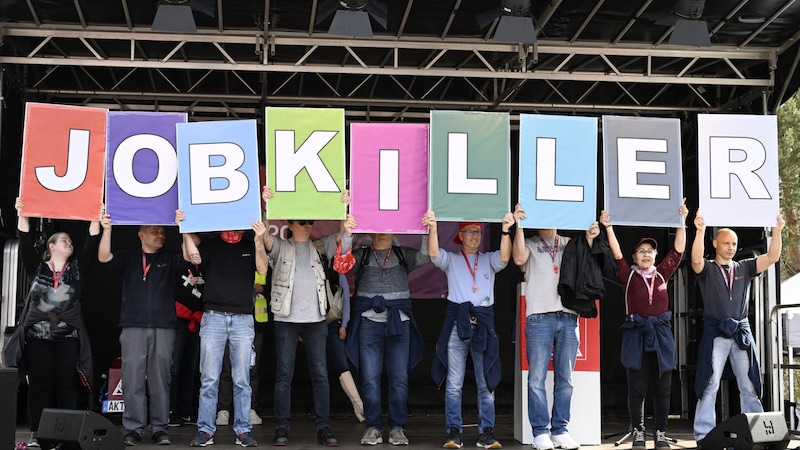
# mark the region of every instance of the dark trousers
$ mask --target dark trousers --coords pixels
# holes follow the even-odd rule
[[[329,372],[331,372],[338,377],[341,374],[350,370],[347,360],[345,345],[345,341],[339,339],[339,329],[342,323],[341,321],[334,321],[328,324],[327,349],[327,353],[329,365]]]
[[[184,418],[188,417],[193,418],[197,417],[196,399],[198,394],[197,380],[198,376],[200,344],[199,334],[190,332],[188,328],[188,321],[179,318],[176,333],[172,358],[170,392],[170,412]]]
[[[43,340],[35,338],[27,337],[25,349],[27,374],[29,383],[28,392],[28,412],[31,431],[37,431],[43,408],[52,407],[62,409],[76,409],[78,396],[78,379],[76,369],[80,348],[79,340],[76,338],[59,341]]]
[[[658,430],[666,431],[670,402],[672,371],[659,375],[659,366],[655,352],[645,352],[642,356],[641,371],[626,369],[628,386],[628,406],[632,428],[644,429],[644,411],[645,399],[648,395],[648,391],[652,391],[654,416],[654,427]]]

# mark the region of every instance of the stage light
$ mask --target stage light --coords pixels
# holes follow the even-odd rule
[[[317,11],[316,25],[320,23],[334,13],[334,17],[327,34],[357,37],[373,37],[373,31],[370,18],[374,20],[386,30],[388,25],[388,6],[384,3],[374,0],[330,0],[321,3]]]
[[[491,11],[480,16],[477,19],[481,28],[485,28],[491,22],[499,16],[499,22],[491,41],[530,44],[536,43],[536,32],[532,17],[530,12],[531,4],[530,0],[501,0],[501,5],[499,10]]]
[[[673,14],[677,17],[669,41],[670,44],[679,45],[696,46],[698,47],[711,45],[707,21],[702,19],[705,5],[705,0],[678,0]]]
[[[183,33],[196,33],[197,29],[189,0],[159,0],[156,14],[151,27],[152,31]]]

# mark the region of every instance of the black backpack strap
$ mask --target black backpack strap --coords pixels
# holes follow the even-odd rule
[[[405,258],[404,253],[401,247],[392,245],[392,250],[397,257],[400,263],[406,271],[407,273],[408,271],[408,266]]]

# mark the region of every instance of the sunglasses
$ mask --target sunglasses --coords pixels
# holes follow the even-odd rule
[[[469,230],[467,231],[460,231],[460,233],[463,233],[468,236],[477,236],[481,235],[481,231],[475,231]]]
[[[310,220],[308,221],[304,220],[300,220],[295,222],[301,226],[305,226],[306,224],[310,225],[314,225],[314,220]]]

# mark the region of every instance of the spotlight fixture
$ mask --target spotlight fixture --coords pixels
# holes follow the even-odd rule
[[[196,33],[197,29],[189,0],[159,0],[156,14],[151,27],[152,31],[183,33]]]
[[[357,37],[373,37],[373,32],[370,17],[386,30],[388,26],[388,6],[384,3],[374,0],[329,0],[321,3],[317,11],[316,25],[320,23],[333,14],[333,18],[327,34]]]
[[[530,44],[536,43],[536,33],[533,19],[530,12],[531,4],[531,0],[501,0],[500,7],[486,12],[476,17],[476,19],[480,28],[485,28],[499,18],[498,24],[493,37],[491,41]]]
[[[705,0],[678,0],[674,12],[676,19],[673,30],[670,36],[669,43],[676,45],[698,46],[698,47],[711,45],[707,21],[703,19]]]

